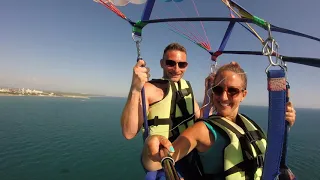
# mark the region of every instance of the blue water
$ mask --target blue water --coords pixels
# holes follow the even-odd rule
[[[35,97],[0,97],[0,180],[89,180],[122,179],[143,179],[144,175],[139,159],[142,143],[141,135],[129,141],[122,137],[120,125],[120,115],[126,99],[122,98],[102,98],[82,99]],[[304,109],[297,109],[297,122],[290,132],[288,155],[289,166],[299,179],[320,180],[320,176],[317,172],[320,166],[320,145],[318,128],[320,124],[319,120],[320,110]],[[254,119],[265,129],[267,129],[267,107],[260,107],[242,106],[240,110]]]

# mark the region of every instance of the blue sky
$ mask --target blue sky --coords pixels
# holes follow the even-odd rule
[[[49,1],[41,0],[34,0],[30,1],[0,1],[0,72],[0,86],[12,86],[19,87],[101,94],[111,96],[127,96],[131,81],[132,71],[137,56],[135,45],[131,38],[131,26],[103,6],[92,1],[62,0]],[[179,42],[188,49],[188,60],[190,64],[184,78],[192,83],[197,99],[201,102],[204,92],[204,79],[209,74],[211,62],[209,54],[194,44],[172,32],[163,24],[150,24],[143,29],[143,40],[141,46],[141,53],[151,70],[151,78],[159,78],[162,74],[159,63],[164,47],[171,42]],[[304,1],[296,0],[236,0],[244,7],[252,13],[278,26],[320,37],[319,12],[320,0],[308,0]],[[249,94],[243,104],[260,105],[268,105],[267,79],[264,71],[268,63],[267,58],[261,56],[222,55],[218,61],[220,65],[237,60],[247,73]],[[288,75],[291,86],[291,99],[297,107],[320,107],[318,91],[320,84],[318,78],[320,74],[320,69],[288,63]],[[315,41],[295,36],[273,32],[273,34],[280,46],[280,54],[292,56],[320,57],[320,43]],[[239,25],[235,26],[225,50],[261,50],[262,46],[258,40]],[[201,16],[209,16],[228,17],[228,10],[220,0],[195,0]],[[206,22],[204,25],[213,50],[218,49],[228,23],[218,22]],[[156,4],[151,18],[181,17],[173,3],[165,3],[159,0]],[[126,16],[135,21],[140,19],[144,5],[129,5],[119,8]],[[196,16],[191,0],[185,0],[179,4],[187,16]],[[253,26],[263,38],[267,38],[267,33],[259,27]],[[202,28],[198,22],[194,22],[194,24],[202,35]]]

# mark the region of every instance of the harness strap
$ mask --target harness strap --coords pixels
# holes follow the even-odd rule
[[[165,84],[169,81],[168,80],[162,79],[153,79],[147,82],[154,83],[158,83]]]
[[[248,138],[250,142],[254,147],[258,155],[262,154],[261,150],[259,148],[256,143],[252,143],[256,141],[253,136],[257,136],[255,137],[260,140],[262,139],[261,135],[259,138],[258,135],[259,134],[255,133],[257,131],[248,131],[248,130],[243,122],[239,116],[237,116],[237,123],[245,132],[246,137],[247,135],[247,140]]]
[[[251,180],[255,178],[247,176],[248,171],[251,174],[255,172],[255,168],[257,167],[259,168],[263,166],[263,157],[264,156],[260,155],[255,158],[251,160],[243,161],[231,168],[226,171],[220,173],[212,174],[206,174],[204,175],[205,179],[214,179],[219,177],[220,178],[224,178],[228,176],[237,172],[244,171],[246,172],[246,179],[247,179]]]
[[[192,87],[189,81],[186,81],[188,85],[189,88],[187,89],[189,90],[191,95],[192,95],[192,113],[193,111],[192,115],[196,114],[195,113],[194,110],[196,109],[194,107],[195,103],[194,105],[195,100]],[[193,119],[195,120],[195,116]]]
[[[168,118],[158,118],[158,116],[157,116],[153,119],[148,120],[148,124],[149,126],[153,126],[164,125],[172,123],[172,119]],[[182,121],[187,120],[183,117],[178,117],[173,120],[176,121],[176,124],[180,124]]]
[[[290,129],[289,124],[286,120],[285,136],[285,139],[284,140],[282,154],[280,166],[282,168],[287,168],[286,163],[287,165],[286,159],[287,161],[287,154],[288,138],[288,134]],[[290,85],[288,83],[286,86],[286,102],[289,102],[288,90],[290,89]]]
[[[262,138],[265,139],[266,139],[266,136],[262,128],[254,121],[246,115],[244,114],[240,114],[243,116],[253,124],[259,131],[260,133],[261,131]]]
[[[256,158],[249,160],[243,161],[239,163],[233,167],[229,169],[223,173],[225,177],[234,173],[241,171],[250,172],[250,174],[255,173],[256,169],[262,167],[263,165],[263,157],[262,155],[258,155]]]
[[[172,121],[175,117],[176,111],[176,90],[177,92],[175,84],[173,82],[169,81],[171,87],[172,93],[171,106],[170,113],[170,117]],[[170,123],[169,130],[170,128],[169,135],[169,139],[172,143],[176,138],[177,136],[178,138],[179,132],[177,128],[173,129],[171,128],[176,126],[175,122],[171,121]]]
[[[161,79],[153,79],[148,82],[153,83],[159,83],[163,84],[170,83],[171,88],[172,92],[172,96],[170,113],[170,117],[168,118],[158,118],[158,116],[157,116],[153,119],[149,119],[148,122],[148,126],[153,126],[164,125],[168,124],[169,125],[169,129],[174,129],[169,132],[169,137],[172,141],[176,139],[180,133],[179,132],[179,128],[173,128],[180,124],[182,121],[186,121],[184,123],[186,129],[188,127],[188,123],[189,121],[195,119],[190,117],[195,113],[189,113],[188,111],[186,102],[184,97],[189,95],[192,94],[192,98],[193,100],[192,102],[194,101],[193,92],[190,84],[189,81],[186,81],[189,87],[185,89],[181,89],[181,83],[179,80],[178,85],[178,89],[177,89],[175,84],[173,81]],[[177,104],[180,110],[181,110],[182,116],[183,117],[175,117],[176,113],[176,106]],[[192,109],[194,109],[194,104],[192,103]]]
[[[240,139],[244,139],[251,143],[255,142],[256,141],[261,140],[263,137],[263,133],[262,133],[258,130],[248,131],[246,127],[244,125],[242,121],[239,121],[240,125],[242,122],[243,126],[239,126],[244,130],[245,134],[241,134],[237,129],[225,121],[217,118],[218,119],[215,119],[216,122],[224,126],[230,130],[234,133],[235,133],[239,140]]]
[[[285,123],[286,101],[286,83],[285,74],[284,70],[280,69],[281,70],[269,70],[267,74],[268,78],[269,103],[268,127],[267,142],[267,147],[265,155],[265,161],[262,178],[265,179],[274,179],[280,174],[279,168],[280,164],[285,132]]]
[[[243,162],[240,164],[242,164],[246,165],[251,164],[248,169],[247,167],[239,168],[233,167],[229,172],[228,170],[223,173],[226,175],[231,175],[228,173],[234,173],[238,171],[236,170],[241,170],[239,171],[245,170],[245,174],[249,179],[253,179],[256,169],[263,166],[263,158],[262,161],[257,161],[258,163],[259,164],[255,163],[257,159],[259,159],[262,153],[258,147],[255,142],[262,139],[262,136],[255,131],[248,131],[246,127],[244,125],[243,127],[239,126],[244,130],[245,134],[241,134],[237,129],[222,119],[218,118],[214,121],[221,125],[227,128],[235,134],[238,138],[241,146],[243,158]],[[257,155],[255,158],[251,147],[252,144],[254,148],[257,153]],[[242,120],[238,121],[242,123]]]
[[[178,91],[175,84],[173,81],[170,81],[170,83],[172,90],[172,99],[170,116],[173,121],[172,122],[172,126],[175,127],[181,123],[182,121],[186,121],[184,123],[186,129],[188,126],[187,122],[193,119],[189,117],[193,116],[193,112],[191,115],[188,111],[186,102],[184,97],[189,95],[191,93],[193,94],[190,83],[188,83],[189,87],[189,88],[181,90],[181,83],[179,80],[178,85]],[[176,128],[171,131],[169,137],[171,138],[168,140],[175,140],[179,135],[179,128]],[[182,114],[182,117],[178,117],[178,118],[175,117],[176,111],[176,106],[177,104]],[[169,128],[172,129],[172,127]]]
[[[186,117],[190,116],[190,114],[187,109],[186,102],[184,98],[185,96],[189,95],[188,90],[185,89],[181,90],[181,84],[179,80],[178,85],[179,90],[177,90],[174,82],[170,81],[173,91],[176,93],[176,104],[177,104],[179,108],[182,113],[182,115]]]
[[[243,122],[239,116],[237,116],[237,123],[245,132],[246,137],[252,145],[254,148],[257,154],[257,157],[254,159],[257,159],[258,164],[253,164],[253,166],[248,164],[247,164],[250,168],[246,173],[245,175],[249,177],[250,179],[254,179],[254,175],[256,170],[261,167],[262,167],[264,162],[263,159],[262,153],[260,149],[256,143],[254,143],[256,140],[257,139],[261,140],[262,139],[261,132],[257,130],[255,131],[248,131],[248,130]],[[260,132],[260,134],[255,133],[257,132]],[[250,159],[249,161],[251,161]],[[246,162],[245,160],[244,162]]]
[[[170,124],[172,120],[169,118],[158,118],[158,116],[155,116],[155,118],[150,120],[148,120],[148,126],[154,126],[163,125]]]

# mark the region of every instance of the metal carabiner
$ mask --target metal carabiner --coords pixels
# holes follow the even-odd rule
[[[216,73],[218,68],[217,67],[217,61],[214,61],[215,63],[211,65],[210,69],[211,73],[211,74]]]
[[[141,55],[140,44],[142,40],[142,37],[137,35],[134,33],[132,33],[132,38],[133,40],[136,44],[137,54],[137,58],[138,60],[142,59]]]
[[[265,70],[266,74],[267,73],[270,67],[273,66],[281,66],[281,60],[280,62],[278,52],[279,46],[278,44],[272,36],[270,24],[268,22],[268,33],[269,37],[265,40],[263,44],[263,48],[262,51],[263,55],[268,56],[269,62],[270,63],[266,69]],[[275,53],[275,62],[272,57]]]

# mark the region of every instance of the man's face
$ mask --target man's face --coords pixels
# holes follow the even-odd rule
[[[171,80],[175,82],[178,82],[183,76],[185,71],[186,71],[188,64],[186,58],[186,53],[183,52],[178,50],[171,50],[167,51],[163,58],[160,62],[161,66],[163,69],[163,77]]]

